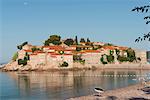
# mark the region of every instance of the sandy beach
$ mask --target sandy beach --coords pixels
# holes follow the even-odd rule
[[[146,98],[144,99],[133,99],[136,100],[150,100],[150,94],[146,94],[141,90],[143,87],[143,85],[139,84],[135,84],[137,85],[133,85],[126,87],[113,90],[110,90],[106,91],[100,96],[97,94],[96,93],[92,95],[84,96],[73,98],[67,99],[70,100],[131,100],[129,99],[135,97],[138,98]],[[114,97],[114,99],[109,98],[111,97]]]

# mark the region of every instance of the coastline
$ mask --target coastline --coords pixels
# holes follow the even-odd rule
[[[67,71],[71,71],[86,70],[110,70],[108,69],[119,70],[124,69],[129,70],[127,69],[132,70],[150,70],[150,64],[146,64],[132,63],[116,64],[111,64],[103,65],[101,64],[97,65],[99,64],[95,65],[84,65],[78,64],[78,67],[77,65],[72,68],[63,67],[62,69],[61,67],[55,68],[49,68],[49,66],[43,65],[45,66],[40,66],[42,65],[35,67],[37,68],[34,68],[30,65],[23,66],[19,66],[14,62],[10,63],[9,63],[0,68],[0,71],[5,71],[3,72],[8,71],[63,71],[63,70]]]
[[[146,100],[149,100],[150,99],[150,95],[146,94],[141,90],[144,86],[141,84],[134,84],[136,85],[132,85],[125,87],[112,90],[109,90],[105,92],[100,96],[99,96],[96,94],[95,94],[84,96],[72,98],[66,99],[69,100],[100,100],[98,99],[103,100],[129,100],[129,99],[134,97],[139,98],[145,98],[145,99]],[[112,97],[117,98],[115,99],[109,99],[107,98]],[[142,99],[137,99],[140,100],[145,100],[144,99]]]

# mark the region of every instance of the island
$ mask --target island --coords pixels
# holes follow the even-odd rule
[[[74,39],[70,38],[65,39],[61,39],[61,36],[57,35],[52,35],[46,40],[45,40],[43,45],[41,46],[37,45],[39,46],[32,45],[27,42],[25,42],[17,46],[18,50],[14,55],[9,63],[5,65],[2,69],[4,71],[19,71],[17,70],[25,71],[46,70],[59,70],[64,69],[62,70],[73,69],[91,69],[118,68],[140,68],[143,63],[144,68],[143,66],[142,68],[150,69],[150,67],[148,63],[147,65],[146,51],[143,51],[135,49],[129,47],[119,46],[110,43],[98,42],[91,42],[89,38],[85,39],[86,38],[81,38],[79,42],[77,37],[76,35]]]

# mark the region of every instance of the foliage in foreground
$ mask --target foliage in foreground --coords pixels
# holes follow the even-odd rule
[[[149,4],[147,5],[133,8],[132,11],[140,13],[138,12],[142,13],[145,13],[150,14],[148,13],[150,9],[150,5]],[[143,35],[143,37],[139,37],[134,41],[137,42],[138,42],[148,39],[149,42],[150,40],[150,32],[148,32],[148,33]],[[144,18],[144,19],[146,22],[146,24],[149,24],[150,22],[150,15],[146,15]]]

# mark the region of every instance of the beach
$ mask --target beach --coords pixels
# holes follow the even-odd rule
[[[127,87],[111,90],[109,90],[105,92],[100,96],[97,94],[96,93],[91,95],[78,97],[67,99],[70,100],[128,100],[134,97],[139,98],[145,98],[146,100],[150,100],[150,94],[146,94],[141,90],[143,87],[143,85],[141,84],[135,84],[137,85],[132,85]],[[108,99],[112,97],[112,98],[116,98],[114,99]],[[143,99],[137,99],[140,100],[145,100]]]

